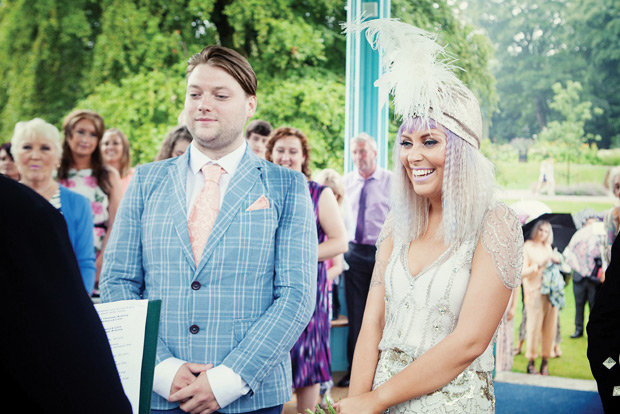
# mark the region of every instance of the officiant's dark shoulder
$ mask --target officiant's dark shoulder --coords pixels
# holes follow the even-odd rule
[[[4,284],[0,292],[0,324],[3,328],[4,341],[0,341],[0,374],[6,385],[2,387],[2,397],[17,404],[21,413],[131,413],[131,407],[123,391],[106,335],[90,298],[84,289],[63,216],[46,200],[24,185],[0,176],[0,277]]]

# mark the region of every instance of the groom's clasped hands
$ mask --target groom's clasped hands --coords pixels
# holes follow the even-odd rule
[[[204,413],[206,414],[216,412],[220,407],[216,400],[206,374],[206,371],[212,368],[213,364],[185,363],[179,369],[172,383],[170,396],[168,400],[171,402],[180,402],[180,407],[183,411],[195,414]]]

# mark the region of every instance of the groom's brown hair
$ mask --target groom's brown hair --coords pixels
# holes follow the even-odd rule
[[[194,55],[188,60],[188,65],[186,71],[186,78],[188,78],[196,66],[201,64],[205,64],[222,69],[232,76],[240,85],[247,95],[255,96],[257,88],[257,79],[252,67],[247,60],[247,59],[234,50],[220,46],[207,46],[201,52]]]

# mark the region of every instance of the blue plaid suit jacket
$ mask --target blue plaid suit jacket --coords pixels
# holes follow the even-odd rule
[[[250,386],[251,392],[220,411],[227,412],[244,412],[282,404],[290,400],[292,387],[289,351],[310,319],[315,305],[317,254],[316,222],[306,180],[301,174],[257,158],[248,147],[224,195],[223,203],[197,268],[191,250],[187,225],[186,186],[189,151],[179,157],[138,167],[120,205],[106,250],[100,283],[101,297],[103,302],[145,298],[163,300],[156,364],[172,356],[189,362],[223,364],[239,374]],[[170,409],[178,406],[153,393],[152,409]],[[246,211],[262,194],[270,201],[270,209]],[[193,281],[201,283],[198,290],[191,289]],[[200,328],[196,334],[189,331],[193,324]]]

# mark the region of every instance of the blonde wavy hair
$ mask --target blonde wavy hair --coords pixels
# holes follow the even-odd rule
[[[443,130],[447,137],[445,164],[442,186],[442,200],[443,216],[441,228],[435,236],[443,241],[448,246],[454,243],[460,243],[479,232],[486,212],[494,202],[495,174],[493,165],[473,146],[448,129],[438,124],[432,119],[427,123],[419,118],[412,118],[404,122],[399,128],[393,151],[393,174],[391,182],[392,213],[393,232],[395,241],[406,242],[420,238],[427,230],[430,205],[428,199],[416,194],[403,166],[400,159],[401,139],[403,133],[409,133],[427,128],[435,128]]]

